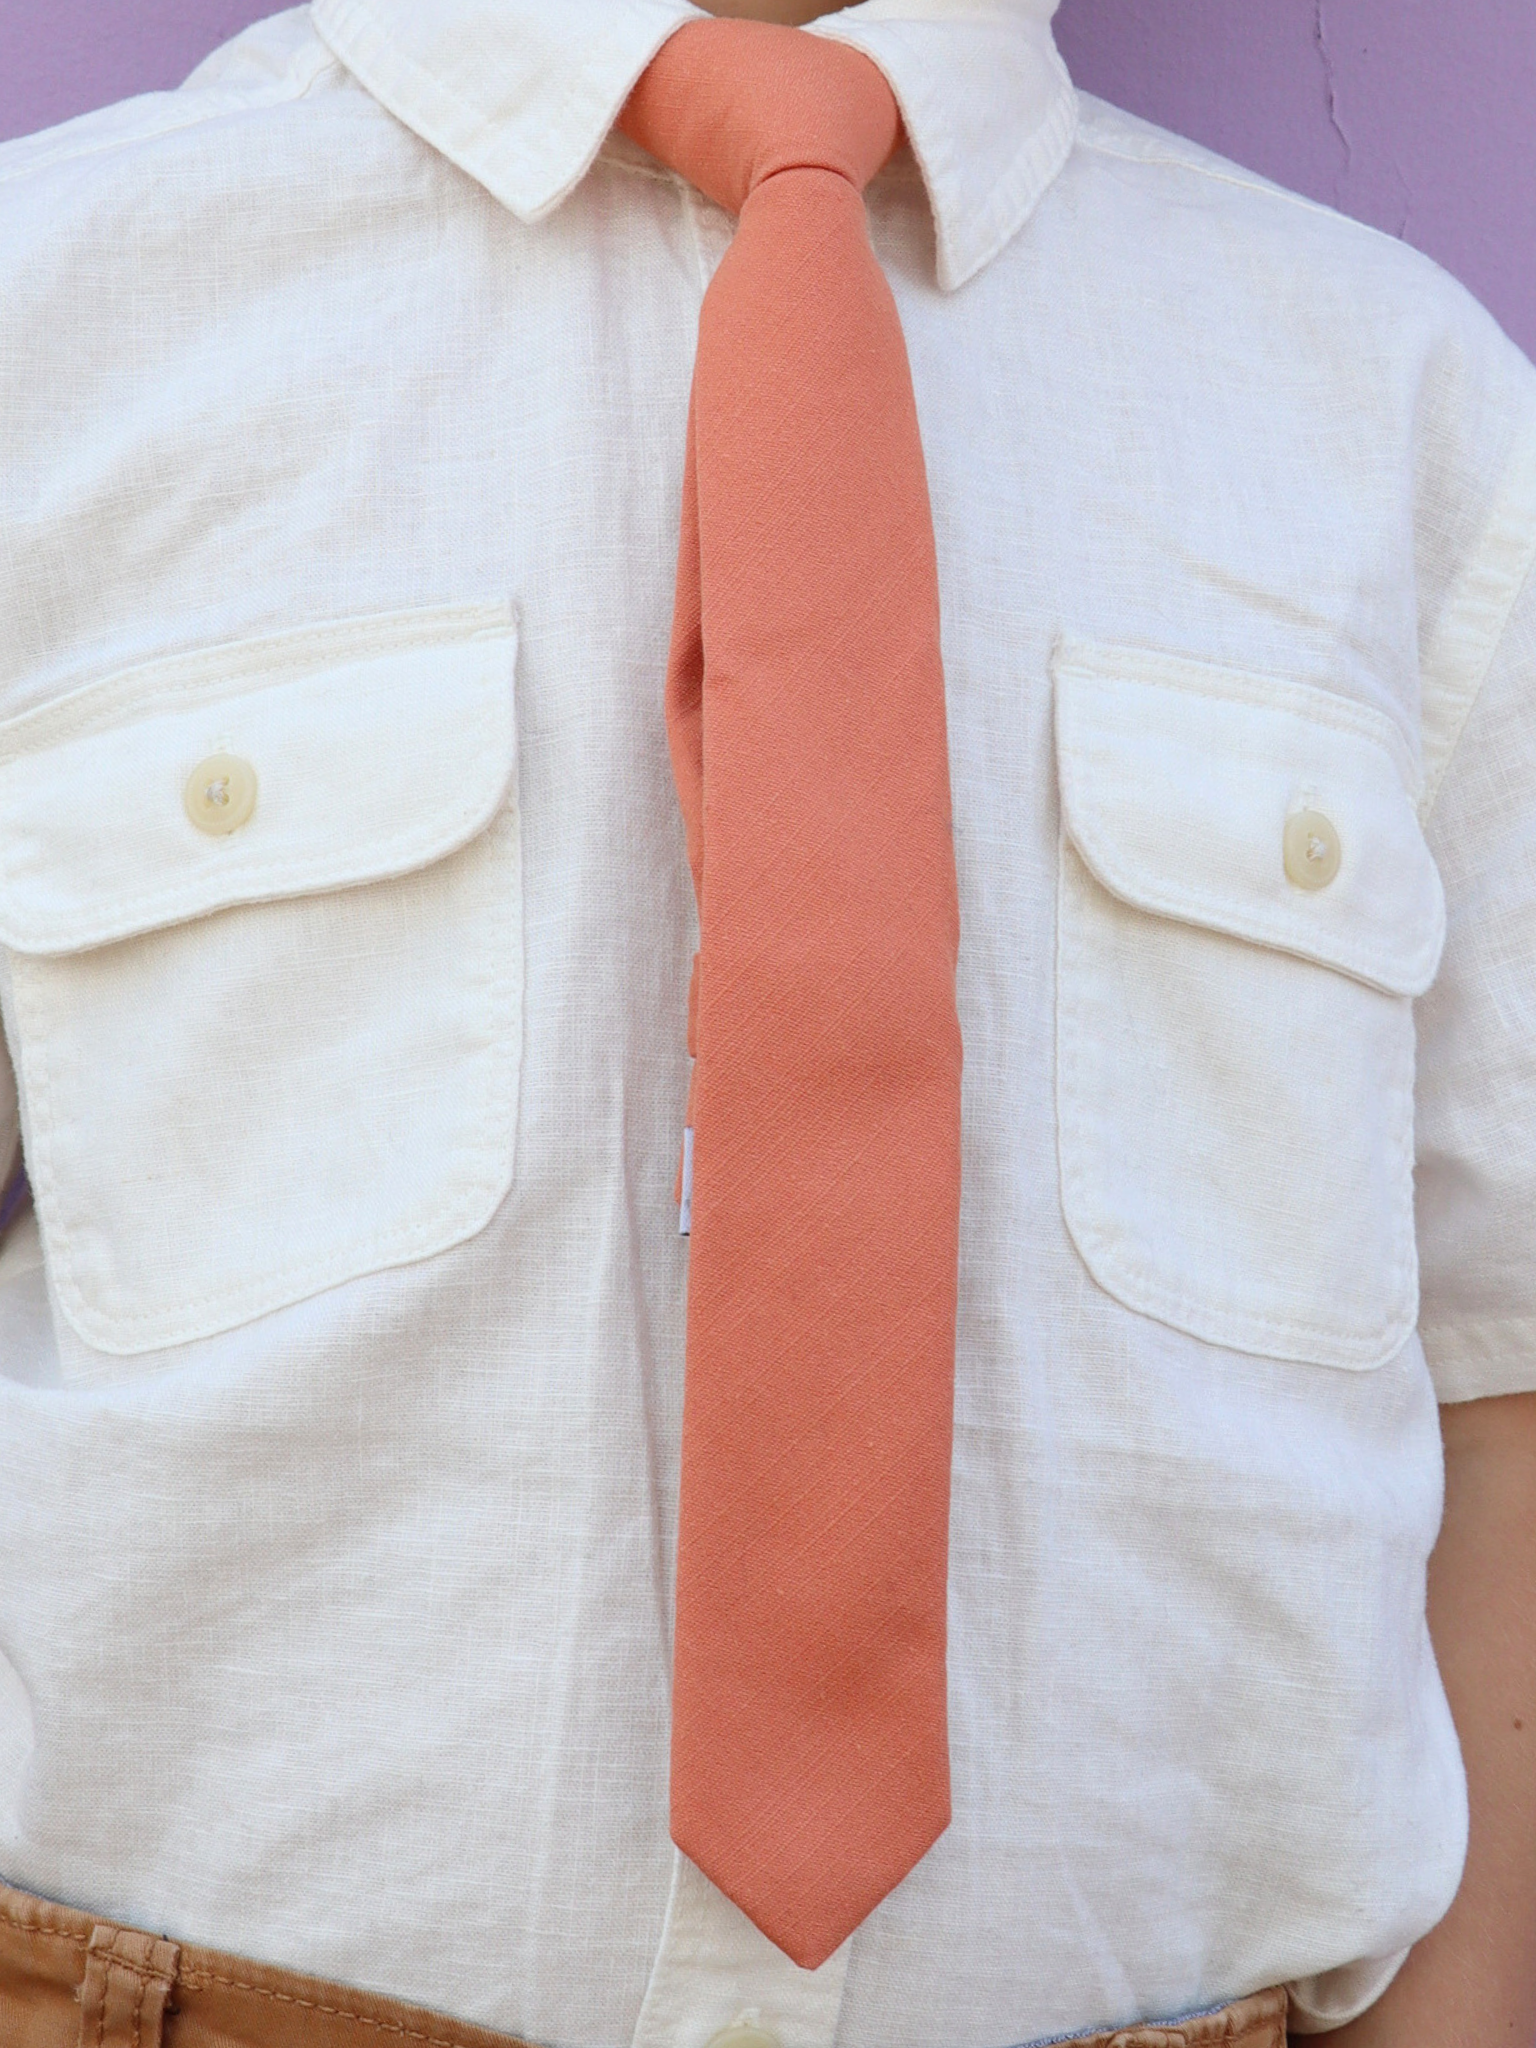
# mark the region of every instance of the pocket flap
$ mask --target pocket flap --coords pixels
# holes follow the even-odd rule
[[[501,806],[513,768],[515,628],[510,606],[496,605],[424,610],[333,624],[180,655],[116,675],[0,727],[0,943],[24,954],[53,955],[83,951],[238,904],[335,890],[424,868],[470,841]],[[247,821],[228,833],[200,829],[189,814],[185,792],[200,763],[231,756],[254,774],[255,803]]]
[[[1391,994],[1420,995],[1434,979],[1445,935],[1442,884],[1417,819],[1413,796],[1416,770],[1400,731],[1386,716],[1312,686],[1227,671],[1143,651],[1066,644],[1054,658],[1058,768],[1064,828],[1088,869],[1105,889],[1134,907],[1308,958]],[[1322,887],[1301,887],[1287,874],[1286,822],[1303,810],[1322,814],[1336,835],[1337,873]]]

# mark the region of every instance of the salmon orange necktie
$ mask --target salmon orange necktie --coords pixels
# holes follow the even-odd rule
[[[933,531],[909,366],[895,302],[870,245],[862,189],[895,147],[900,119],[888,84],[862,54],[797,29],[716,19],[686,25],[663,46],[624,109],[623,129],[741,221],[701,309],[666,714],[701,922],[691,1010],[693,1175],[674,1673],[671,1808],[674,1841],[786,1953],[807,1969],[827,1959],[949,1823],[945,1627],[959,1196],[960,1042],[954,997],[958,921]]]

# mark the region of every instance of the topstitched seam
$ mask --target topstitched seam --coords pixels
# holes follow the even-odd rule
[[[1387,751],[1409,786],[1420,772],[1402,728],[1390,714],[1362,701],[1314,683],[1206,662],[1156,649],[1062,639],[1051,664],[1058,681],[1069,676],[1160,687],[1230,705],[1246,705],[1369,740]]]
[[[307,98],[327,77],[333,77],[343,68],[328,50],[305,78],[302,59],[291,60],[278,83],[258,89],[213,85],[194,88],[189,95],[175,88],[152,95],[153,111],[165,119],[149,118],[141,129],[73,147],[57,142],[47,147],[44,136],[17,138],[40,146],[14,168],[0,168],[0,186],[43,178],[54,170],[137,151],[243,114],[292,105]]]
[[[1475,678],[1458,695],[1452,693],[1454,715],[1447,731],[1435,733],[1436,755],[1420,802],[1421,822],[1427,824],[1501,649],[1514,611],[1536,570],[1536,533],[1528,532],[1520,542],[1524,565],[1508,577],[1496,604],[1499,621],[1480,648]],[[1448,623],[1470,599],[1470,590],[1475,580],[1496,575],[1487,558],[1500,553],[1499,536],[1515,519],[1511,498],[1521,495],[1515,486],[1530,479],[1518,474],[1522,461],[1536,466],[1536,444],[1524,437],[1509,465],[1518,472],[1513,485],[1506,474],[1472,562],[1466,566],[1446,603],[1446,614],[1425,657],[1425,680],[1445,680],[1446,653],[1442,643],[1448,632]]]
[[[440,139],[428,143],[522,220],[523,213],[461,158],[487,148],[494,157],[497,139],[496,127],[465,95],[397,47],[389,51],[398,70],[409,75],[421,97],[452,110],[462,141],[456,137],[451,151]],[[398,94],[375,75],[369,57],[379,43],[389,46],[369,8],[355,0],[339,0],[335,8],[340,32],[361,35],[370,46],[367,55],[353,44],[344,58],[318,22],[314,30],[379,105],[414,133],[422,132],[397,103]],[[555,139],[573,116],[582,118],[578,98],[584,81],[579,73],[568,85],[559,104],[546,114],[542,139]],[[593,154],[601,148],[601,136]]]
[[[0,1918],[28,1935],[66,1941],[78,1946],[89,1947],[90,1936],[40,1925],[34,1920],[12,1908],[0,1906]]]
[[[190,871],[171,884],[117,899],[112,921],[78,927],[61,943],[57,933],[13,917],[5,938],[15,951],[31,957],[71,957],[142,935],[143,918],[187,924],[210,911],[320,894],[405,878],[465,848],[493,820],[503,801],[506,776],[486,817],[483,793],[472,791],[475,802],[446,813],[446,824],[433,820],[427,830],[397,838],[380,853],[373,849],[365,872],[356,872],[325,846],[290,856],[246,857],[234,878],[210,870]],[[18,881],[0,861],[0,878],[15,891]],[[499,753],[487,757],[498,764]],[[210,884],[216,894],[208,901]]]
[[[406,2040],[428,2044],[428,2048],[455,2048],[452,2036],[436,2032],[426,2033],[411,2028],[402,2023],[375,2018],[346,2007],[309,1999],[252,1983],[239,1978],[194,1969],[182,1972],[180,1982],[187,1989],[194,1990],[213,1985],[240,1990],[259,1997],[330,2016],[341,2017]]]
[[[1058,856],[1056,961],[1057,997],[1057,1150],[1063,1220],[1090,1274],[1111,1298],[1137,1313],[1150,1314],[1208,1342],[1263,1355],[1291,1356],[1342,1369],[1369,1370],[1387,1362],[1412,1332],[1417,1312],[1416,1272],[1412,1263],[1412,1044],[1405,1045],[1406,1069],[1392,1077],[1398,1107],[1394,1181],[1398,1200],[1394,1234],[1400,1250],[1381,1286],[1396,1307],[1364,1328],[1297,1315],[1280,1316],[1230,1297],[1219,1304],[1166,1283],[1153,1263],[1123,1242],[1122,1207],[1105,1192],[1088,1120],[1082,1114],[1081,1068],[1099,1039],[1081,1007],[1095,957],[1084,906],[1089,900],[1070,877],[1067,856],[1072,844],[1063,835]],[[1101,887],[1084,866],[1090,888]],[[1279,1341],[1284,1348],[1277,1354],[1265,1348]],[[1385,998],[1401,1005],[1408,998]]]
[[[117,136],[75,149],[61,149],[57,154],[41,155],[40,160],[11,169],[0,169],[0,185],[17,184],[33,178],[40,179],[51,171],[131,151],[182,135],[224,117],[231,109],[220,107],[189,111],[186,119],[173,120],[131,135]],[[302,95],[295,93],[289,97],[296,99]]]
[[[32,753],[112,730],[122,700],[131,698],[129,723],[141,723],[167,710],[200,708],[235,693],[234,686],[256,675],[260,691],[282,677],[317,673],[343,656],[362,661],[410,651],[516,638],[516,619],[507,605],[471,604],[362,615],[267,634],[205,644],[116,669],[66,687],[60,694],[0,725],[0,763],[7,765]]]
[[[109,1967],[129,1974],[148,1982],[155,1981],[168,1982],[164,1972],[155,1968],[153,1964],[136,1962],[132,1957],[118,1953],[115,1949],[109,1952]]]
[[[52,1208],[57,1217],[55,1282],[66,1316],[86,1340],[107,1351],[121,1351],[124,1334],[151,1330],[147,1348],[192,1341],[185,1322],[218,1300],[236,1311],[235,1324],[322,1286],[406,1259],[433,1255],[481,1229],[511,1184],[522,1048],[510,1046],[510,1028],[520,1011],[522,962],[515,952],[522,910],[520,821],[511,801],[484,836],[486,874],[479,876],[474,908],[508,951],[496,964],[481,967],[472,978],[495,1039],[488,1055],[511,1066],[510,1088],[494,1130],[483,1114],[477,1156],[483,1163],[477,1177],[463,1175],[427,1215],[394,1224],[305,1261],[283,1260],[243,1288],[218,1287],[176,1304],[183,1322],[166,1327],[166,1307],[108,1315],[92,1307],[75,1274],[68,1251],[75,1227],[63,1204],[69,1191],[57,1172],[53,1153],[60,1122],[53,1110],[55,1068],[49,1062],[53,1008],[47,989],[49,963],[19,955],[13,965],[13,990],[21,1025],[19,1052],[31,1099],[34,1184],[44,1215]],[[128,1335],[129,1348],[146,1348],[139,1336]],[[503,886],[509,866],[514,880],[510,892]],[[284,1290],[273,1299],[275,1282]]]
[[[1077,138],[1084,149],[1115,160],[1177,171],[1286,203],[1336,222],[1342,219],[1336,209],[1260,178],[1243,176],[1236,164],[1227,169],[1153,144],[1137,148],[1129,137],[1120,144],[1080,125]],[[1401,246],[1399,238],[1357,219],[1348,224],[1376,238]]]

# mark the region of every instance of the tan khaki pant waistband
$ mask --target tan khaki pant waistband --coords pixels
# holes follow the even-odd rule
[[[527,2048],[512,2038],[367,1993],[117,1926],[0,1884],[0,2043],[5,2048]],[[1087,2037],[1059,2048],[1285,2048],[1286,1995],[1279,1990],[1254,1995],[1216,2013],[1168,2027],[1140,2027]]]
[[[99,1921],[85,1913],[0,1885],[0,2048],[527,2048],[509,2037],[367,1993]]]

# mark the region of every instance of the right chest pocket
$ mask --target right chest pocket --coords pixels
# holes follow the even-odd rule
[[[511,1186],[521,1040],[522,921],[513,688],[516,639],[509,609],[457,607],[356,620],[177,657],[101,682],[0,729],[0,937],[31,1174],[58,1305],[89,1346],[134,1355],[212,1335],[365,1273],[432,1256],[481,1230]]]
[[[1413,1208],[1414,998],[1433,980],[1445,931],[1441,884],[1416,817],[1409,749],[1383,713],[1294,681],[1225,671],[1143,650],[1062,647],[1055,663],[1057,757],[1063,824],[1058,912],[1058,1135],[1064,1220],[1091,1274],[1122,1305],[1212,1343],[1263,1356],[1361,1370],[1384,1364],[1411,1334],[1418,1304]]]

